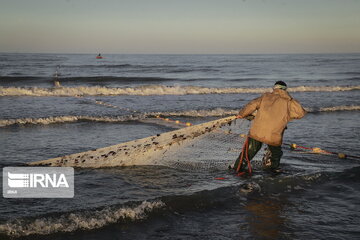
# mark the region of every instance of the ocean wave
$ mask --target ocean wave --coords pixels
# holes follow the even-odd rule
[[[106,76],[95,76],[93,77],[62,77],[58,79],[61,82],[96,82],[100,83],[107,82],[151,82],[153,81],[156,82],[169,81],[174,80],[170,78],[150,77],[126,77]]]
[[[147,118],[152,118],[160,115],[166,117],[218,117],[232,115],[234,115],[239,111],[235,110],[216,109],[212,110],[194,110],[175,112],[158,112],[142,113],[135,115],[113,116],[54,116],[39,118],[29,118],[7,119],[0,119],[0,127],[3,127],[15,125],[44,125],[64,123],[71,123],[84,121],[95,122],[118,123],[122,122],[135,121],[139,121],[144,120]]]
[[[311,113],[323,112],[327,112],[344,111],[358,111],[360,110],[360,106],[352,105],[350,106],[336,106],[332,107],[314,108],[306,108],[307,111]]]
[[[137,65],[127,64],[87,64],[89,65],[84,64],[86,65],[61,65],[61,68],[122,68],[133,67]]]
[[[61,75],[60,74],[58,79],[51,77],[28,76],[14,76],[14,72],[12,75],[8,76],[0,76],[0,83],[22,82],[22,81],[26,82],[30,81],[37,80],[40,82],[46,82],[50,83],[54,80],[57,80],[61,82],[84,82],[82,83],[91,82],[96,82],[100,83],[109,82],[152,82],[152,81],[156,82],[169,81],[174,80],[170,78],[152,77],[125,77],[107,76],[103,76],[81,77],[66,77]]]
[[[16,87],[0,87],[0,96],[38,96],[36,97],[45,96],[101,96],[124,95],[137,95],[141,96],[156,95],[179,95],[202,94],[225,94],[248,93],[261,93],[270,92],[272,88],[213,88],[194,86],[176,86],[154,85],[146,85],[146,86],[119,88],[113,88],[98,86],[92,86],[64,87],[50,88],[30,87],[26,88]],[[300,86],[287,89],[290,92],[332,92],[345,91],[360,90],[360,85],[355,86]]]
[[[17,219],[13,221],[2,224],[0,224],[0,234],[4,234],[8,236],[18,237],[36,234],[37,235],[46,235],[59,232],[73,232],[77,230],[88,230],[97,229],[107,225],[121,221],[134,221],[143,219],[147,217],[148,213],[152,212],[153,210],[162,208],[166,205],[162,201],[158,200],[157,201],[151,202],[145,201],[138,205],[131,207],[107,207],[103,209],[93,211],[89,210],[80,212],[63,214],[55,217],[51,216],[33,219]]]
[[[156,212],[171,212],[175,213],[185,211],[197,211],[226,205],[241,201],[246,201],[247,197],[261,197],[285,195],[303,191],[322,182],[328,182],[336,184],[338,186],[345,186],[349,183],[359,179],[359,167],[354,168],[347,169],[342,172],[318,172],[300,173],[295,169],[287,169],[286,175],[281,175],[274,177],[265,173],[263,174],[258,173],[256,178],[245,179],[234,182],[231,176],[226,177],[221,185],[200,191],[193,191],[183,194],[161,196],[153,200],[148,200],[141,202],[131,202],[124,205],[114,205],[93,209],[93,208],[69,212],[62,212],[31,217],[8,220],[0,224],[0,236],[15,237],[22,237],[32,235],[46,235],[58,233],[71,233],[77,231],[85,231],[97,229],[116,223],[123,223],[134,222],[149,218]]]
[[[238,113],[240,109],[232,109],[214,108],[216,109],[193,110],[189,110],[174,112],[157,112],[147,113],[143,116],[150,117],[160,115],[165,116],[172,117],[170,116],[187,117],[220,117],[239,114]],[[358,105],[353,105],[345,106],[347,105],[344,105],[340,106],[327,107],[317,108],[305,108],[308,113],[326,112],[345,111],[358,111],[360,110],[360,106]]]
[[[111,123],[120,122],[133,121],[138,120],[145,117],[138,116],[136,117],[132,115],[128,116],[115,116],[117,117],[100,116],[55,116],[40,118],[30,118],[8,119],[0,119],[0,127],[2,127],[14,125],[45,125],[59,123],[69,123],[82,121],[103,122],[113,122]]]
[[[49,214],[44,216],[40,216],[14,219],[0,224],[0,234],[10,237],[22,237],[32,235],[46,235],[58,233],[71,233],[79,230],[84,231],[98,229],[114,223],[123,223],[134,222],[151,217],[151,214],[157,211],[170,211],[172,212],[187,211],[212,208],[221,205],[230,204],[241,200],[246,202],[246,197],[252,196],[280,194],[292,194],[298,191],[303,191],[310,186],[319,182],[332,180],[340,174],[336,173],[327,173],[316,172],[304,175],[280,176],[275,178],[266,176],[266,174],[255,179],[251,179],[234,183],[231,179],[225,180],[226,185],[219,186],[214,188],[200,191],[195,191],[190,194],[162,196],[155,200],[148,201],[144,201],[140,203],[131,203],[126,206],[122,205],[110,206],[98,209],[87,209],[73,212]]]
[[[173,112],[156,112],[140,113],[135,115],[111,116],[54,116],[39,118],[29,118],[7,119],[0,119],[0,127],[4,127],[14,125],[43,125],[65,123],[71,123],[83,121],[96,122],[118,123],[132,121],[141,121],[147,118],[155,118],[156,116],[171,117],[221,117],[235,115],[239,112],[239,109],[229,109],[217,108],[215,109],[193,110],[189,110]],[[351,106],[340,106],[317,108],[306,108],[307,112],[312,113],[326,112],[347,111],[360,111],[360,106],[353,105]]]
[[[340,72],[337,74],[351,75],[360,75],[360,71],[349,71],[345,72]]]
[[[16,76],[0,76],[0,83],[7,83],[23,81],[31,81],[36,80],[43,81],[51,79],[49,78],[44,77],[28,76],[19,76],[23,74],[22,73],[16,74],[12,74]]]

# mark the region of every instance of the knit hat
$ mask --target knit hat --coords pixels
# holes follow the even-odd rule
[[[273,89],[279,89],[286,90],[287,88],[287,84],[285,82],[281,81],[277,81],[274,86]]]

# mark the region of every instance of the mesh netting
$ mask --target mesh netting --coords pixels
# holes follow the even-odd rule
[[[184,128],[170,132],[163,133],[156,136],[136,140],[116,145],[85,152],[68,155],[61,157],[30,163],[30,165],[64,166],[81,167],[91,167],[95,168],[106,167],[140,165],[161,165],[186,170],[198,170],[226,169],[235,162],[240,153],[248,131],[249,125],[249,121],[242,119],[234,120],[234,117],[229,117],[212,121],[189,127]],[[259,153],[252,162],[253,166],[261,165],[262,153]]]
[[[193,171],[226,169],[234,164],[235,161],[241,152],[249,126],[249,122],[246,120],[235,120],[213,131],[204,134],[195,140],[182,144],[175,148],[169,149],[164,155],[161,160],[162,164],[174,168]],[[259,152],[258,157],[255,157],[252,163],[256,166],[261,165],[262,152]]]

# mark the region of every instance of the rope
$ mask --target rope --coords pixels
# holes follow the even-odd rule
[[[162,118],[162,117],[158,115],[159,116],[156,116],[157,119],[161,119],[161,120],[169,122],[173,122],[177,124],[188,126],[192,126],[194,124],[187,122],[182,122],[178,120],[174,120],[167,118]]]
[[[247,173],[244,171],[240,171],[244,158],[244,155],[248,165],[248,172],[251,177],[252,171],[251,165],[248,154],[249,142],[249,138],[247,137],[244,143],[241,154],[239,164],[236,170],[238,176],[242,176]]]
[[[130,112],[136,113],[140,113],[139,111],[124,107],[121,107],[114,105],[101,101],[96,100],[91,98],[89,98],[82,96],[77,95],[76,98],[82,98],[93,102],[96,104],[104,106],[109,107],[116,109],[124,110]],[[177,120],[173,120],[168,118],[164,118],[159,115],[157,115],[156,118],[167,122],[172,122],[176,124],[187,126],[192,126],[193,124],[188,122],[184,122]]]
[[[340,159],[352,158],[356,159],[360,159],[360,156],[356,156],[338,152],[334,152],[325,150],[318,147],[308,147],[300,146],[294,143],[288,144],[290,143],[285,143],[282,145],[290,146],[290,149],[295,151],[299,151],[299,149],[301,149],[305,150],[310,153],[320,154],[331,155],[338,155],[336,156]]]
[[[116,109],[124,110],[130,112],[136,113],[140,113],[139,111],[124,107],[121,107],[114,105],[101,101],[100,101],[90,98],[78,95],[76,95],[75,98],[81,98],[94,102],[96,104],[104,106],[109,107]]]

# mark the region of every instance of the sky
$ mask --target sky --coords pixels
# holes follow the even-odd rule
[[[100,53],[151,54],[235,54],[288,53],[360,53],[360,0],[0,0],[0,52],[63,53]]]

